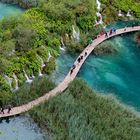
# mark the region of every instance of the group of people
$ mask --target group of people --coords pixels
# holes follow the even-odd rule
[[[106,32],[102,31],[99,35],[98,33],[97,38],[101,37],[101,36],[105,35],[105,38],[109,38],[107,37],[113,35],[111,34],[116,34],[116,28],[112,28],[108,31],[110,32]]]
[[[1,107],[0,113],[4,113],[2,114],[6,113],[4,111],[6,108],[8,110],[7,113],[9,114],[11,110],[11,106],[10,104],[7,108]]]
[[[78,60],[77,58],[78,63],[82,62],[80,61],[83,60],[84,56],[86,57],[87,56],[87,52],[86,51],[83,57],[83,55],[79,56]],[[70,71],[70,75],[71,75],[76,67],[76,65],[74,64],[71,69]]]

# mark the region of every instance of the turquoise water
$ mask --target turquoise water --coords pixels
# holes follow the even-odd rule
[[[25,9],[22,9],[14,5],[6,4],[0,3],[0,19],[4,17],[5,16],[9,16],[22,13],[24,10]]]
[[[134,107],[138,110],[140,110],[140,90],[139,86],[140,80],[140,50],[140,46],[134,42],[134,33],[131,33],[126,35],[120,36],[110,39],[111,42],[113,42],[115,48],[116,47],[119,53],[111,55],[97,57],[92,54],[89,57],[84,64],[81,69],[78,75],[78,77],[79,77],[87,81],[89,85],[97,91],[101,93],[107,94],[110,93],[118,97],[122,102]],[[68,54],[67,54],[60,56],[58,60],[58,65],[57,73],[60,73],[59,76],[62,79],[66,74],[74,61],[76,57],[77,56],[72,56]],[[113,26],[117,27],[120,26],[125,26],[122,24],[116,24]]]

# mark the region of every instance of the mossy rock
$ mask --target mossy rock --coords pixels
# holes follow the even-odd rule
[[[134,38],[135,42],[137,42],[140,46],[140,32],[139,32],[137,33],[136,33]]]
[[[105,42],[99,45],[94,49],[93,53],[96,55],[107,55],[117,53],[117,50],[110,41],[105,41]]]

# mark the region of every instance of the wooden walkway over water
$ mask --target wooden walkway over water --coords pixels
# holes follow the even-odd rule
[[[116,33],[113,34],[107,38],[103,35],[98,38],[94,40],[93,40],[92,44],[88,45],[82,52],[79,56],[84,56],[80,63],[77,62],[77,58],[76,61],[74,63],[76,67],[71,75],[70,74],[70,70],[69,72],[62,82],[56,87],[52,90],[47,93],[46,93],[42,96],[26,104],[20,106],[14,107],[12,109],[10,113],[8,115],[7,110],[5,110],[5,114],[0,113],[0,118],[9,117],[7,116],[12,116],[23,113],[31,109],[35,106],[40,105],[38,104],[42,103],[47,100],[51,97],[56,96],[60,93],[64,91],[68,86],[70,82],[74,80],[80,69],[83,64],[87,58],[91,53],[97,45],[98,45],[104,41],[114,36],[115,36],[126,33],[131,32],[137,31],[140,30],[140,26],[137,26],[133,27],[129,27],[116,30]],[[87,52],[87,54],[85,57],[85,52]]]

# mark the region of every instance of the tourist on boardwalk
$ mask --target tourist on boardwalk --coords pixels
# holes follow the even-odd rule
[[[105,34],[103,30],[101,33],[101,35],[104,35]]]
[[[2,106],[1,111],[4,115],[4,107],[3,108]]]
[[[106,31],[105,36],[107,39],[108,37],[108,33]]]
[[[11,105],[9,105],[8,108],[8,112],[7,113],[9,114],[11,110]]]
[[[111,27],[109,34],[110,35],[112,35],[112,29]]]
[[[116,29],[114,28],[112,29],[113,33],[117,34],[116,33]]]
[[[73,72],[73,69],[70,70],[70,76]]]
[[[87,52],[85,52],[85,56],[87,56]]]
[[[80,56],[77,61],[78,61],[79,64],[81,60]]]
[[[75,63],[74,65],[73,63],[72,69],[74,70],[76,67]]]
[[[126,28],[125,26],[124,31],[126,31],[127,26]]]
[[[81,56],[80,58],[82,61],[83,57],[83,56]]]

